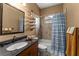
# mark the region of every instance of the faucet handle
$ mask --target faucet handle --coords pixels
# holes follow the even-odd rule
[[[16,36],[14,34],[12,41],[13,43],[15,40]]]

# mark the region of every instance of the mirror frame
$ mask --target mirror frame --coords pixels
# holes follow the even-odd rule
[[[5,4],[18,10],[24,13],[23,20],[23,32],[18,32],[6,33],[2,33],[2,26],[3,22],[2,24],[3,20],[2,18],[3,16],[3,3],[0,3],[1,10],[0,11],[0,35],[6,35],[13,34],[24,33],[24,25],[25,13],[19,9],[7,3],[5,3]]]

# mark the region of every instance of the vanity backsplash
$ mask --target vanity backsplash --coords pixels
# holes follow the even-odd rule
[[[15,34],[7,35],[0,35],[0,42],[7,41],[7,40],[11,40],[12,39],[14,35],[17,37],[25,36],[27,34],[21,33],[19,34]]]

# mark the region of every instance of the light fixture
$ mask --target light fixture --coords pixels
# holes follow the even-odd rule
[[[8,31],[8,28],[5,28],[5,31]]]
[[[11,29],[13,28],[9,28],[9,31],[13,30]]]
[[[26,6],[26,3],[22,3],[23,6]]]

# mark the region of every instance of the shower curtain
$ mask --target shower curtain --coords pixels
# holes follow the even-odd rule
[[[65,45],[66,41],[66,19],[63,13],[57,13],[53,15],[52,20],[52,50],[54,55],[57,56],[64,56],[65,55],[65,51],[66,43]]]

